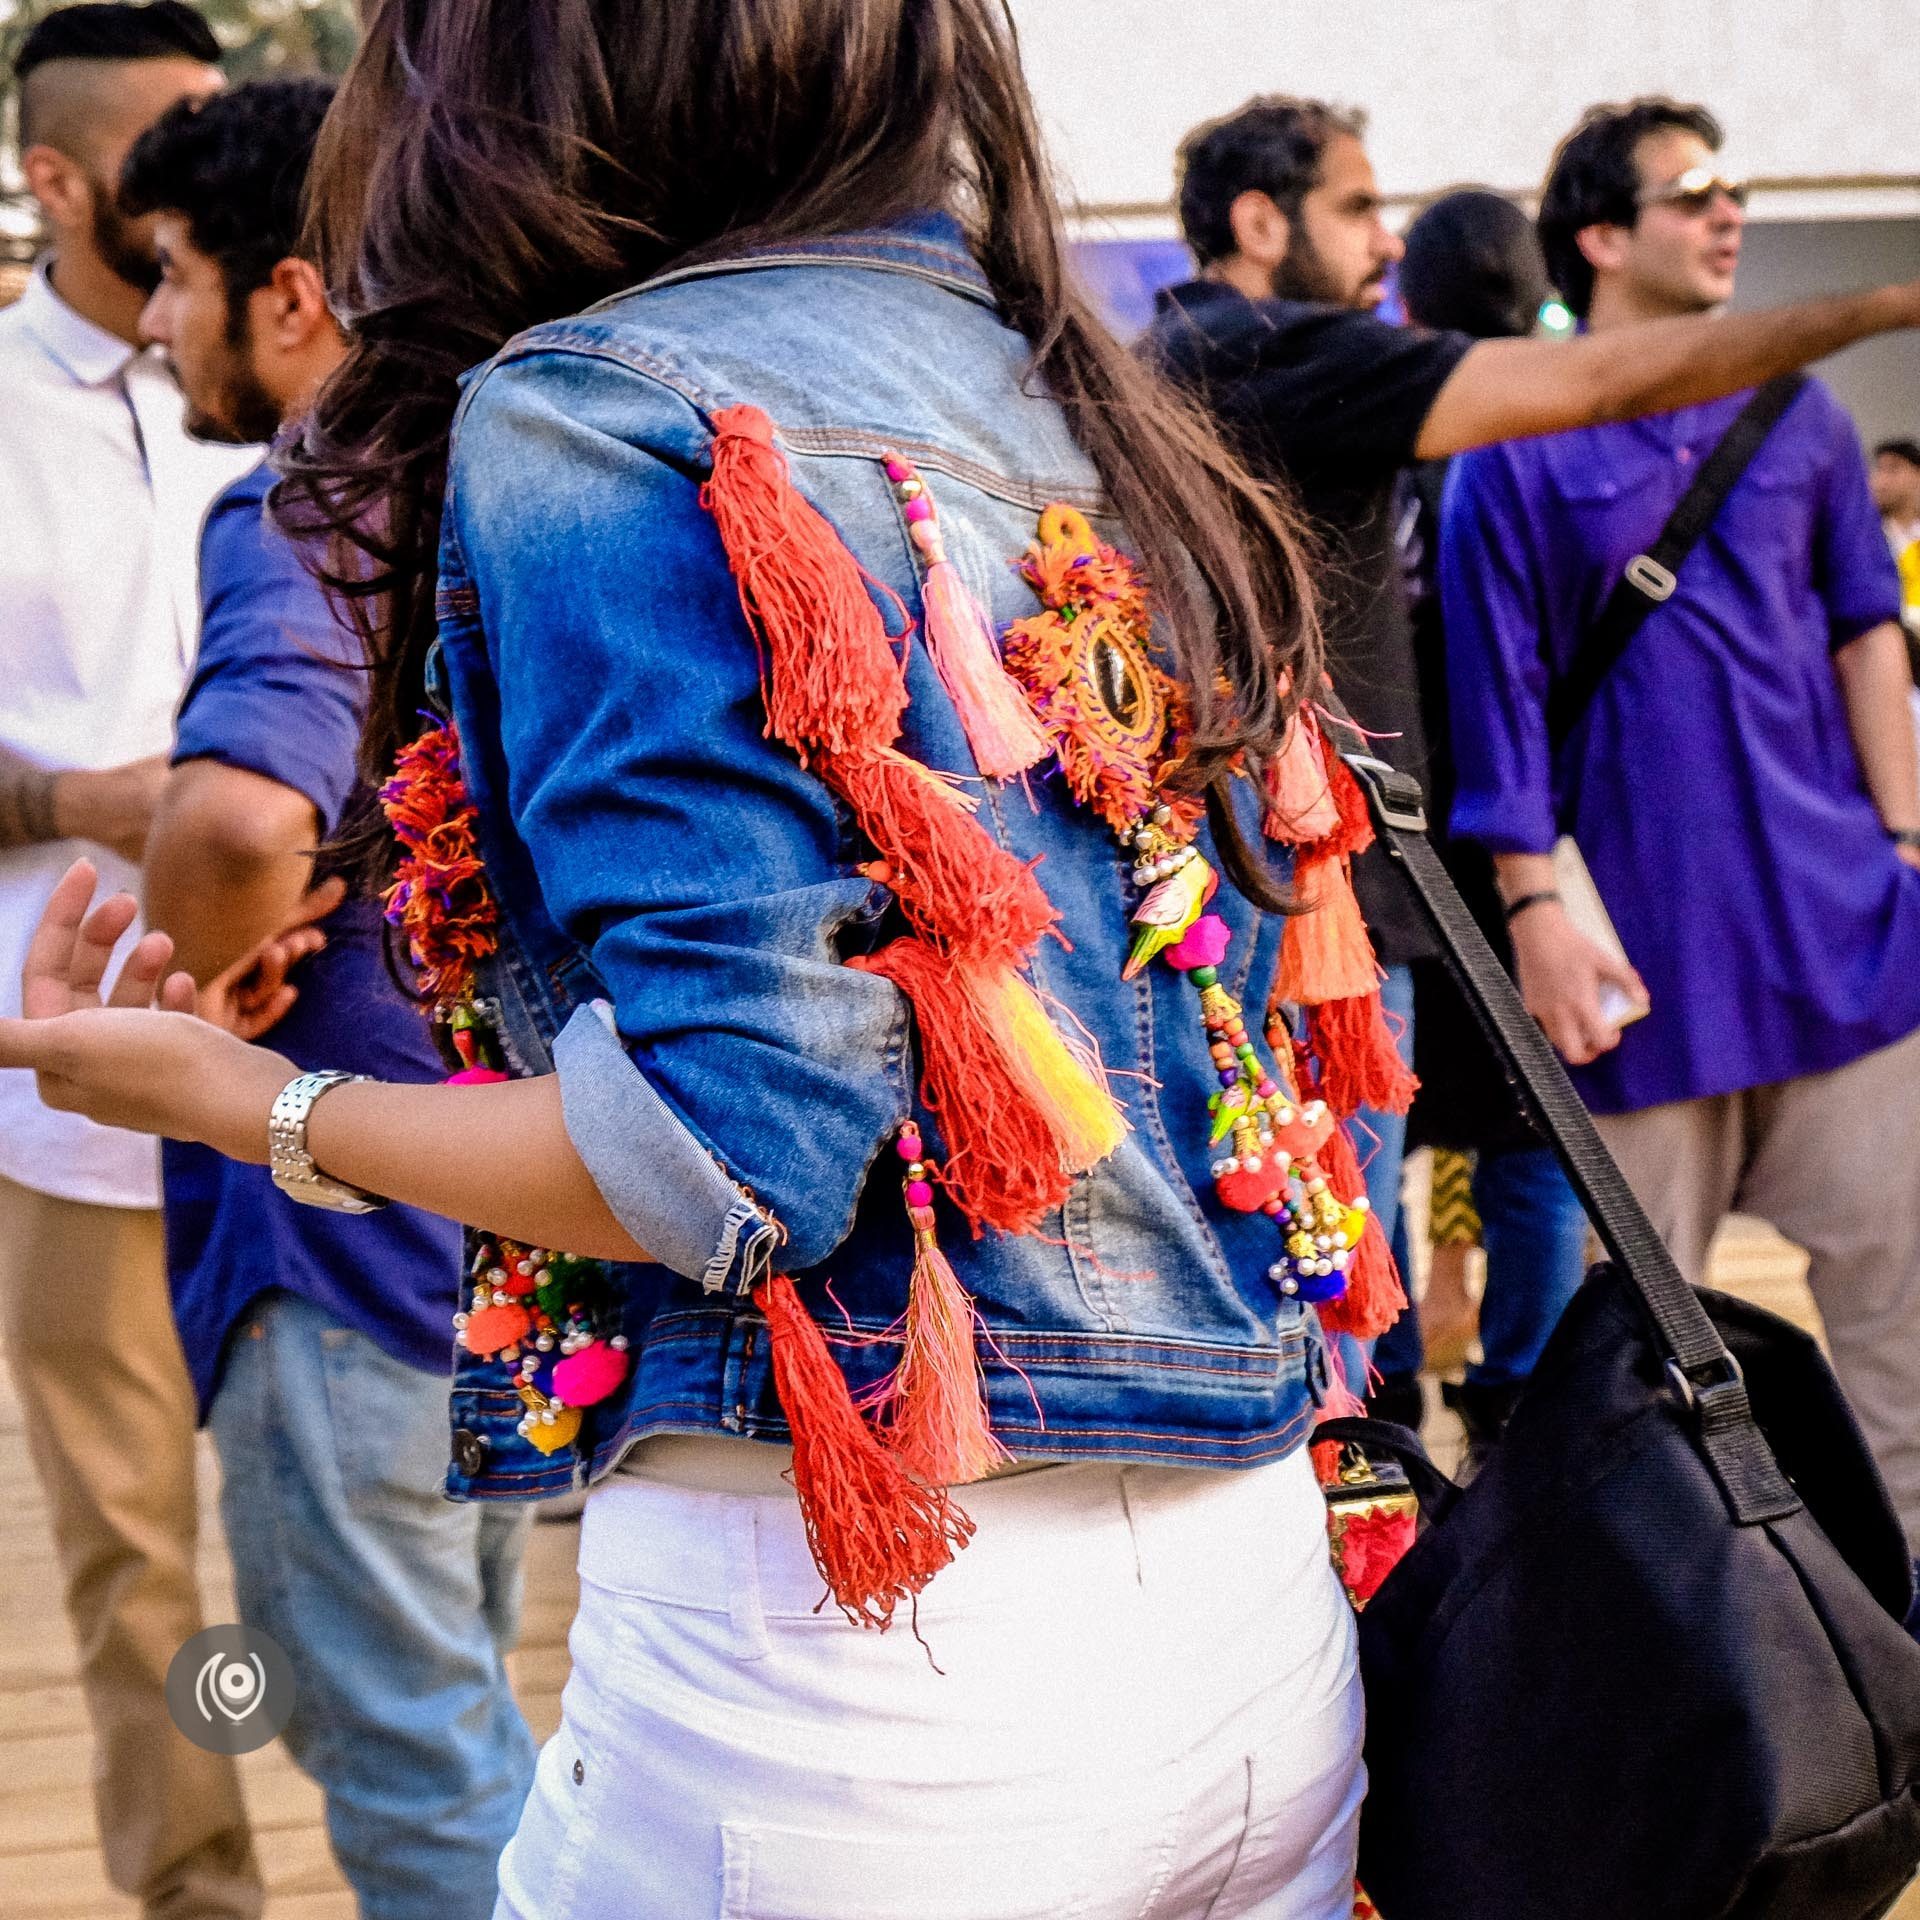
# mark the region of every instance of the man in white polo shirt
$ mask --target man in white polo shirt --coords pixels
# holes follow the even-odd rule
[[[139,891],[138,861],[196,637],[196,541],[210,499],[259,457],[188,440],[181,398],[162,359],[138,349],[137,319],[156,276],[145,226],[122,218],[113,199],[121,162],[136,136],[175,101],[219,89],[218,45],[191,7],[160,0],[151,5],[79,5],[47,16],[18,54],[22,167],[54,240],[19,303],[1,314],[0,591],[0,1013],[17,1012],[23,951],[53,884],[81,851],[97,862],[107,887]],[[0,1073],[0,1329],[52,1520],[95,1738],[96,1808],[109,1875],[154,1920],[252,1920],[262,1893],[232,1760],[200,1751],[169,1724],[162,1685],[171,1657],[202,1625],[195,1572],[194,1398],[169,1310],[154,1143],[43,1108],[28,1074]]]

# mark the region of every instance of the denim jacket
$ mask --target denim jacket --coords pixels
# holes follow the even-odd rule
[[[827,786],[766,735],[759,660],[716,529],[700,500],[715,413],[746,401],[770,415],[795,480],[876,583],[918,613],[915,559],[881,455],[899,449],[935,492],[949,555],[997,626],[1038,610],[1015,566],[1049,502],[1074,504],[1124,547],[1091,465],[1028,373],[1029,343],[1005,325],[955,223],[932,216],[676,273],[518,337],[467,381],[451,454],[440,589],[440,667],[502,924],[502,947],[482,978],[515,1071],[559,1073],[568,1130],[614,1212],[659,1263],[616,1269],[633,1366],[621,1393],[591,1410],[577,1446],[545,1457],[515,1431],[521,1408],[501,1368],[461,1357],[451,1491],[463,1497],[533,1496],[606,1473],[638,1438],[666,1431],[785,1438],[762,1317],[746,1295],[773,1263],[793,1275],[858,1391],[891,1371],[913,1249],[889,1142],[919,1107],[911,1012],[892,983],[842,965],[901,931],[890,892],[859,870],[872,856]],[[1045,944],[1032,976],[1044,999],[1096,1042],[1132,1131],[1035,1235],[974,1237],[942,1204],[942,1242],[984,1319],[983,1357],[993,1429],[1015,1453],[1237,1465],[1275,1458],[1302,1443],[1327,1376],[1317,1321],[1270,1281],[1271,1223],[1223,1209],[1211,1195],[1208,1099],[1218,1083],[1190,986],[1162,965],[1122,983],[1137,891],[1115,838],[1041,767],[1023,781],[983,783],[924,648],[913,643],[903,749],[928,766],[970,778],[994,837],[1037,869],[1066,939]],[[1267,1005],[1281,928],[1224,885],[1214,905],[1236,935],[1221,978],[1253,1015]]]

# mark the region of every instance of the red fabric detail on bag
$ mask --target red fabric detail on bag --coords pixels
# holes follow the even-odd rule
[[[837,1606],[854,1623],[883,1630],[900,1602],[916,1596],[971,1538],[974,1525],[941,1488],[916,1482],[864,1420],[817,1324],[786,1275],[774,1275],[751,1296],[768,1321],[774,1382],[793,1437],[795,1485],[813,1557]]]

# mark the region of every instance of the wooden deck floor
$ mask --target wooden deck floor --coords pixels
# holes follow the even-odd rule
[[[23,1450],[18,1411],[0,1373],[0,1474],[13,1492],[0,1567],[0,1920],[132,1920],[134,1905],[110,1890],[96,1851],[88,1790],[88,1734],[74,1675],[74,1649],[56,1598],[57,1582],[43,1503]],[[354,1908],[329,1855],[316,1791],[276,1745],[240,1763],[269,1891],[268,1920],[352,1920]],[[533,1530],[524,1639],[513,1663],[514,1680],[537,1736],[544,1738],[558,1722],[558,1698],[567,1670],[565,1638],[575,1602],[574,1526],[549,1524]],[[1717,1250],[1715,1282],[1813,1325],[1800,1256],[1764,1229],[1736,1222]],[[214,1467],[206,1457],[207,1524],[202,1558],[208,1620],[233,1618],[230,1581],[211,1501]],[[1920,1885],[1898,1908],[1895,1920],[1920,1920]]]

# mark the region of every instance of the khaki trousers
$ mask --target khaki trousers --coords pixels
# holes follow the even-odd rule
[[[162,1687],[172,1657],[203,1625],[196,1573],[195,1404],[171,1312],[158,1211],[91,1206],[47,1196],[0,1179],[0,1333],[25,1422],[29,1451],[47,1499],[95,1742],[95,1805],[105,1862],[114,1885],[141,1899],[147,1920],[256,1920],[264,1899],[233,1762],[191,1745],[170,1721]]]
[[[1730,1210],[1763,1218],[1810,1255],[1809,1282],[1825,1326],[1833,1364],[1886,1479],[1913,1548],[1920,1555],[1920,1032],[1833,1071],[1734,1094],[1595,1118],[1598,1130],[1684,1273],[1701,1282],[1714,1232]]]

